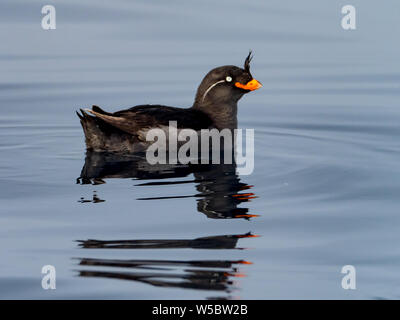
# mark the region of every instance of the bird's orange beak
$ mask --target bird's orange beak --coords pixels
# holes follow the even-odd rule
[[[252,80],[245,84],[241,84],[240,82],[236,82],[235,85],[237,87],[242,89],[249,90],[251,91],[256,90],[262,87],[262,84],[258,81],[256,79],[252,79]]]

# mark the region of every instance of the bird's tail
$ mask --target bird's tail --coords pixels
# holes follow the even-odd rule
[[[97,106],[93,106],[91,110],[80,109],[80,112],[76,112],[80,120],[85,136],[86,147],[88,150],[99,151],[125,151],[130,152],[134,151],[134,145],[135,141],[133,136],[104,121],[101,117],[101,115],[106,116],[112,116],[112,113],[108,113]],[[93,116],[89,115],[88,111],[95,115]]]

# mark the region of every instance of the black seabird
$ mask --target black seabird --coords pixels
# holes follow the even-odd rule
[[[94,106],[90,109],[81,110],[81,114],[77,112],[84,131],[87,150],[97,151],[120,152],[131,152],[142,151],[148,143],[146,141],[146,131],[155,128],[164,128],[169,125],[169,121],[177,121],[177,129],[192,129],[196,131],[215,128],[221,130],[226,128],[234,130],[237,126],[237,103],[244,94],[262,87],[261,83],[254,79],[250,72],[251,51],[246,58],[243,68],[230,65],[218,67],[210,71],[204,78],[198,88],[193,106],[187,109],[160,105],[140,105],[113,113],[104,111],[99,106]]]

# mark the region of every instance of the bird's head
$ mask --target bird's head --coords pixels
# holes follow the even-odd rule
[[[195,102],[194,106],[200,108],[210,108],[217,107],[221,104],[236,104],[239,99],[245,94],[251,91],[256,90],[262,87],[261,83],[255,79],[253,77],[250,72],[250,64],[252,57],[250,52],[245,60],[243,68],[230,65],[218,67],[210,71],[203,79],[197,91]]]

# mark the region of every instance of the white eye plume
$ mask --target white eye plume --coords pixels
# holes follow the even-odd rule
[[[205,92],[202,97],[202,101],[204,101],[205,98],[208,93],[212,88],[221,83],[227,82],[231,82],[233,80],[232,77],[228,76],[224,79],[226,80],[221,80],[216,82],[209,87],[208,88]]]

